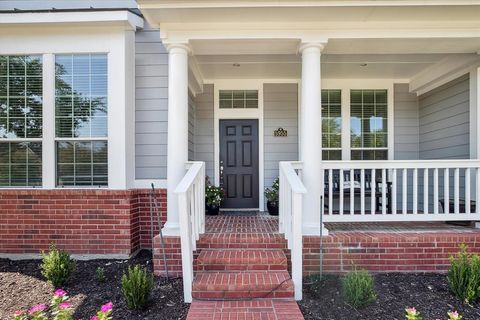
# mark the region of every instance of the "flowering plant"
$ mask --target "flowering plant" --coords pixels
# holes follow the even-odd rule
[[[413,307],[412,308],[408,308],[404,311],[406,311],[406,319],[409,320],[422,320],[422,317],[421,317],[419,312]],[[461,320],[462,318],[463,317],[457,313],[459,312],[455,311],[452,311],[447,313],[448,317],[449,317],[448,320]]]
[[[269,202],[273,205],[278,205],[279,197],[279,180],[277,177],[273,182],[271,189],[270,188],[266,188],[265,191],[265,196]]]
[[[223,188],[211,185],[210,181],[209,181],[208,177],[206,177],[206,181],[205,194],[206,205],[212,207],[219,207],[224,197],[224,192]]]
[[[14,320],[50,320],[48,319],[57,320],[73,320],[73,309],[66,291],[59,289],[55,291],[49,306],[45,304],[39,304],[34,306],[27,310],[19,310],[14,313]],[[100,311],[96,315],[91,318],[91,320],[111,320],[111,313],[114,305],[110,302],[101,307]]]

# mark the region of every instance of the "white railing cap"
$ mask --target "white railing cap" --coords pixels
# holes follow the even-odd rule
[[[307,193],[307,190],[300,178],[295,171],[294,166],[293,168],[292,162],[286,161],[282,161],[279,165],[281,170],[285,176],[287,180],[290,185],[293,192],[302,194]],[[294,162],[296,169],[301,169],[301,162]]]
[[[192,186],[205,164],[204,162],[197,161],[195,162],[187,162],[185,167],[189,170],[187,172],[181,181],[176,188],[174,192],[178,194],[187,192],[190,187]]]
[[[446,160],[367,160],[345,161],[322,161],[322,168],[325,169],[395,169],[424,169],[447,168],[475,168],[480,167],[480,160],[474,159],[468,159],[464,160],[460,159],[450,159]]]

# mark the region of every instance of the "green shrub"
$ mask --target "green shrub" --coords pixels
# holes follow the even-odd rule
[[[346,302],[355,308],[359,308],[364,307],[376,300],[376,294],[374,288],[374,284],[373,277],[365,270],[357,270],[355,269],[344,276],[342,283],[343,291],[344,298]]]
[[[138,265],[132,267],[134,268],[129,267],[128,272],[123,274],[121,281],[122,283],[122,291],[127,303],[128,309],[142,309],[146,304],[148,300],[150,293],[153,288],[154,284],[153,276],[144,270]]]
[[[41,272],[43,276],[57,288],[61,287],[68,282],[71,275],[75,269],[75,263],[67,252],[57,249],[55,245],[51,245],[48,254],[42,253],[42,257]]]
[[[98,282],[103,283],[104,283],[106,279],[105,272],[104,268],[102,267],[97,267],[96,272],[96,277]]]
[[[455,256],[450,257],[451,266],[448,272],[448,282],[452,291],[456,297],[466,303],[472,302],[480,296],[480,257],[477,255],[472,255],[468,253],[468,246],[461,244],[459,253]]]

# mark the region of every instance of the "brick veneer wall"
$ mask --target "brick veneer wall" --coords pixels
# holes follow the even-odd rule
[[[323,241],[324,247],[324,271],[332,273],[342,273],[351,269],[353,264],[367,269],[373,272],[445,272],[449,266],[449,256],[458,252],[459,244],[464,243],[468,245],[471,252],[480,253],[480,232],[471,232],[391,233],[344,233],[334,234],[324,237]],[[312,236],[304,237],[304,275],[319,273],[319,250],[320,238]]]
[[[165,251],[165,255],[167,262],[168,272],[169,276],[177,277],[182,276],[182,259],[181,250],[180,237],[175,237],[170,236],[164,237]],[[166,273],[164,261],[163,251],[160,240],[160,236],[157,235],[154,239],[153,261],[154,269],[154,274],[157,275],[166,276]]]
[[[32,189],[5,189],[0,191],[0,253],[7,254],[37,253],[48,248],[49,244],[54,243],[59,247],[75,254],[106,254],[129,255],[141,248],[151,248],[150,227],[149,189],[121,190],[89,189],[36,190]],[[165,221],[166,213],[166,190],[158,190],[157,194],[160,204],[162,220]],[[155,222],[155,230],[159,231],[158,226]]]

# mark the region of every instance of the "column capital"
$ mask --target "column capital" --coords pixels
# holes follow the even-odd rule
[[[191,55],[193,53],[191,47],[188,43],[167,43],[165,44],[164,44],[166,48],[169,53],[181,53],[185,52],[189,55]]]
[[[311,48],[315,48],[317,49],[322,53],[324,49],[327,44],[327,42],[301,42],[298,47],[298,51],[299,53],[303,53],[306,50]]]

